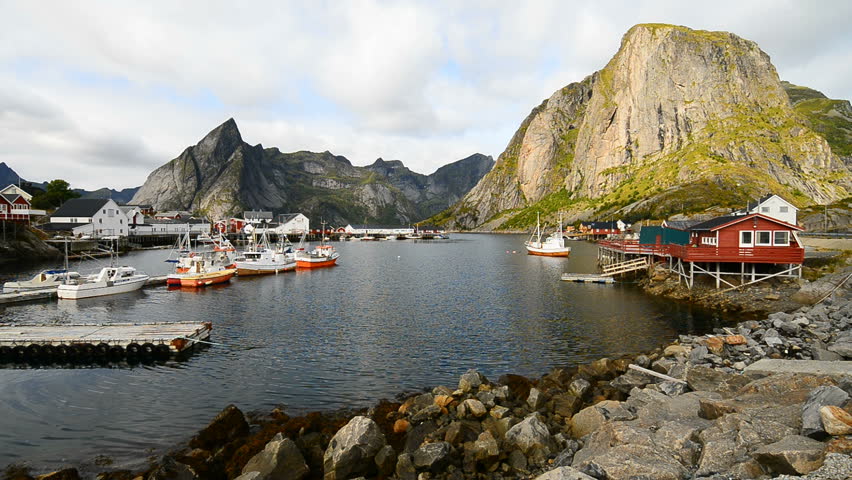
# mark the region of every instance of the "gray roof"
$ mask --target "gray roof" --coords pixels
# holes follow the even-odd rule
[[[60,208],[55,211],[51,217],[93,217],[110,199],[90,199],[74,198],[66,201]]]
[[[43,230],[48,231],[70,231],[74,228],[78,226],[85,225],[93,225],[89,223],[47,223],[41,227],[39,227]]]
[[[665,223],[667,228],[675,229],[684,231],[688,231],[692,227],[703,222],[699,220],[666,220]]]
[[[266,220],[273,220],[273,213],[270,211],[256,211],[252,210],[250,211],[244,211],[243,218],[249,220],[255,219]]]
[[[286,213],[282,214],[278,214],[278,220],[280,224],[284,224],[292,220],[298,216],[302,214],[299,213]]]

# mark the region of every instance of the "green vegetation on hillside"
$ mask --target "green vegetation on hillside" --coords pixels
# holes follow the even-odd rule
[[[801,101],[795,105],[794,109],[808,121],[812,129],[824,137],[831,147],[833,152],[840,156],[852,156],[852,108],[848,101],[823,98],[814,98]]]

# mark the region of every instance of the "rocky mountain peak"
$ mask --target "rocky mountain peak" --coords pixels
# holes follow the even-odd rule
[[[230,157],[237,148],[244,143],[237,125],[233,118],[230,118],[223,123],[209,132],[195,147],[198,156],[211,156],[223,159]]]

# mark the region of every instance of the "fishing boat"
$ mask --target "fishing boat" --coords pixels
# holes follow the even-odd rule
[[[149,275],[137,273],[135,268],[128,266],[111,266],[102,268],[100,272],[59,285],[57,289],[59,299],[78,299],[109,295],[129,292],[141,289],[149,279]]]
[[[333,246],[322,243],[312,250],[308,251],[305,247],[305,235],[303,234],[296,252],[296,264],[298,268],[317,268],[330,267],[335,265],[339,255]]]
[[[544,233],[537,214],[537,225],[529,240],[524,243],[529,255],[563,257],[568,257],[572,248],[565,246],[565,241],[562,234],[562,223],[560,218],[558,230],[550,235],[543,239]]]
[[[166,278],[166,284],[169,286],[198,287],[227,282],[236,274],[236,268],[232,265],[225,265],[224,262],[230,262],[226,257],[222,260],[220,252],[208,252],[201,254],[194,254],[186,259],[186,264],[188,268],[181,267],[180,271],[170,274]]]
[[[296,270],[297,265],[292,246],[279,243],[275,248],[270,247],[265,230],[262,235],[259,243],[255,242],[255,237],[253,234],[251,250],[243,252],[242,256],[236,259],[234,263],[238,276],[273,274],[281,272]]]
[[[209,271],[203,270],[197,273],[192,273],[182,274],[179,280],[181,287],[200,287],[228,282],[237,272],[237,268],[221,268],[223,269]]]
[[[3,284],[3,293],[12,293],[41,290],[54,289],[66,281],[66,279],[77,280],[81,275],[77,272],[70,272],[64,269],[57,270],[45,270],[37,274],[29,280],[7,282]]]

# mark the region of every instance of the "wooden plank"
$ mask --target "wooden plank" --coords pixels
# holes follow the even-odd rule
[[[0,346],[10,346],[36,344],[66,344],[85,343],[94,344],[103,343],[125,347],[131,343],[169,344],[173,350],[180,350],[184,347],[175,347],[171,342],[176,339],[188,339],[187,346],[191,345],[193,340],[203,340],[207,338],[212,327],[210,323],[194,322],[172,322],[170,323],[150,323],[140,324],[126,323],[104,324],[33,325],[16,325],[0,326]]]
[[[687,382],[683,380],[677,379],[667,375],[659,373],[655,371],[644,368],[634,364],[627,365],[631,369],[668,381],[671,381],[683,384],[687,384]]]
[[[56,298],[57,292],[55,288],[51,289],[48,289],[32,291],[11,293],[0,293],[0,304],[14,303],[39,300]]]
[[[613,278],[595,274],[579,274],[563,273],[561,277],[561,281],[566,281],[586,283],[606,283],[604,284],[615,283]]]

